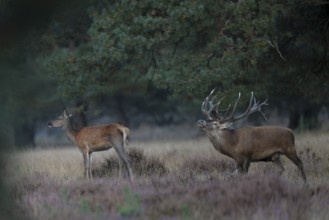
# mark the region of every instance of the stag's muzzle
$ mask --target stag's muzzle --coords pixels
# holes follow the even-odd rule
[[[204,128],[206,125],[206,121],[202,120],[200,120],[197,122],[197,126],[201,128]]]

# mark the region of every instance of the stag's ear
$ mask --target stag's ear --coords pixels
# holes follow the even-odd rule
[[[218,128],[223,129],[229,128],[232,124],[231,122],[228,122],[220,124],[220,127]]]

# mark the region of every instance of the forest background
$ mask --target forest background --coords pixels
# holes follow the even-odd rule
[[[229,102],[235,99],[238,92],[242,92],[244,101],[248,100],[250,91],[254,91],[259,100],[268,98],[270,103],[269,111],[277,110],[278,116],[287,118],[286,126],[295,129],[301,128],[314,129],[321,127],[319,120],[319,113],[327,114],[329,82],[328,61],[328,30],[329,24],[328,1],[261,1],[253,0],[235,1],[199,0],[187,1],[174,0],[110,1],[58,1],[54,2],[34,0],[25,1],[15,0],[8,1],[2,0],[0,6],[1,30],[0,39],[1,99],[0,134],[5,146],[35,146],[35,139],[37,131],[44,128],[45,123],[62,112],[67,106],[77,115],[75,120],[77,128],[103,116],[110,116],[113,120],[131,127],[136,128],[142,124],[149,124],[159,126],[171,124],[194,123],[200,116],[200,103],[213,87],[219,89]]]

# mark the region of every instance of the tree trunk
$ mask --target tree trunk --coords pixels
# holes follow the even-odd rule
[[[315,129],[319,128],[320,125],[317,117],[320,109],[318,106],[310,105],[306,105],[304,109],[303,110],[302,115],[303,123],[302,125],[304,129]]]
[[[315,129],[319,127],[319,123],[317,118],[319,111],[319,106],[309,104],[304,102],[300,105],[294,105],[289,108],[289,123],[288,127],[291,129],[295,129],[299,128],[304,129]]]
[[[295,106],[293,106],[289,108],[289,122],[288,127],[291,129],[295,129],[299,127],[300,123],[301,114],[299,109]]]
[[[35,147],[35,139],[34,141],[35,135],[35,123],[30,121],[25,121],[15,126],[15,132],[14,130],[15,140],[15,145],[20,147],[29,146]]]
[[[124,125],[129,127],[129,122],[130,124],[129,118],[127,116],[126,111],[123,104],[123,96],[119,94],[119,95],[116,96],[116,101],[117,105],[116,103],[118,113],[120,118],[121,123],[125,124]]]

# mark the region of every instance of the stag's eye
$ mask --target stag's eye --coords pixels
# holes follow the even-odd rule
[[[216,127],[220,126],[218,125],[220,124],[216,121],[211,122],[212,125]]]

